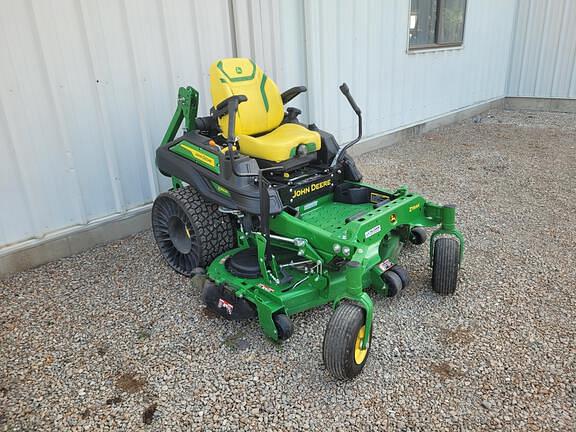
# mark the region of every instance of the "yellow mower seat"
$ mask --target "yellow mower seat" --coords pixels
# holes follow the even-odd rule
[[[211,93],[214,107],[232,95],[243,95],[247,96],[247,101],[240,104],[236,115],[235,132],[238,139],[239,149],[242,154],[261,159],[277,162],[281,162],[294,157],[297,153],[298,146],[304,145],[309,153],[319,150],[321,146],[320,136],[316,131],[311,131],[302,125],[291,123],[281,124],[284,117],[284,110],[281,95],[274,81],[267,77],[262,70],[249,59],[243,58],[227,58],[214,63],[210,68]],[[228,127],[228,115],[219,120],[220,127],[226,137]]]
[[[296,155],[296,150],[299,145],[305,145],[309,154],[310,153],[320,149],[320,135],[316,132],[294,123],[287,123],[281,125],[267,134],[257,137],[253,137],[249,135],[238,135],[240,152],[256,158],[277,162],[284,161],[293,157]]]

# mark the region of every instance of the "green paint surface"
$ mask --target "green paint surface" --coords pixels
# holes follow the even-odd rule
[[[219,193],[225,196],[230,197],[231,195],[229,190],[217,183],[213,181],[211,181],[211,183],[215,190]]]
[[[456,236],[463,243],[461,235],[454,225],[453,209],[437,205],[403,189],[394,192],[370,187],[375,194],[391,197],[390,202],[374,209],[374,203],[354,204],[335,202],[331,193],[299,206],[297,215],[284,212],[270,218],[271,233],[287,238],[302,238],[303,244],[299,247],[287,242],[272,238],[272,246],[299,253],[298,258],[318,264],[317,271],[307,273],[289,266],[282,267],[291,277],[290,282],[280,282],[280,269],[286,258],[274,256],[268,264],[264,258],[266,238],[258,232],[240,234],[239,248],[225,253],[213,261],[207,269],[208,276],[217,283],[223,283],[238,296],[247,299],[255,305],[261,327],[268,337],[277,340],[278,336],[273,320],[274,314],[282,312],[290,315],[326,304],[336,305],[343,300],[355,302],[365,309],[367,334],[371,326],[373,309],[372,302],[365,290],[371,287],[377,292],[385,295],[388,289],[380,275],[396,263],[403,243],[407,241],[412,227],[441,225],[437,232]],[[225,263],[228,256],[248,247],[257,248],[260,270],[260,277],[253,279],[240,278],[228,273]],[[361,216],[347,222],[347,218],[362,212]],[[359,266],[351,266],[344,263],[353,261]],[[334,265],[339,259],[342,265]],[[345,249],[350,253],[344,254]]]
[[[171,147],[170,150],[218,174],[220,173],[220,162],[218,156],[198,146],[187,141],[180,141],[179,143]]]

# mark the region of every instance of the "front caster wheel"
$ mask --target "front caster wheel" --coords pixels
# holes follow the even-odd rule
[[[361,341],[369,335],[365,334],[365,315],[364,311],[360,306],[349,303],[343,303],[334,312],[327,326],[323,344],[323,360],[326,367],[330,374],[339,380],[351,379],[357,376],[363,369],[366,363],[370,349],[371,335],[369,336],[368,343],[365,349],[361,349]]]
[[[407,271],[404,267],[397,265],[393,266],[389,271],[393,272],[399,276],[401,280],[402,284],[402,289],[406,289],[409,285],[410,284],[410,280],[409,275]]]
[[[280,313],[273,316],[273,321],[275,325],[277,332],[279,340],[283,341],[289,338],[293,333],[294,329],[293,324],[289,317],[282,313]]]
[[[415,245],[419,245],[423,244],[426,240],[427,237],[426,232],[423,228],[419,227],[414,227],[410,232],[410,234],[409,239],[411,243]]]
[[[387,289],[387,297],[393,297],[400,293],[403,287],[403,282],[401,276],[393,270],[394,268],[391,269],[382,274],[382,278],[386,285]]]
[[[459,263],[460,255],[458,242],[452,238],[443,237],[436,240],[434,244],[433,259],[432,286],[433,290],[438,293],[444,295],[453,294],[456,289],[458,278]]]

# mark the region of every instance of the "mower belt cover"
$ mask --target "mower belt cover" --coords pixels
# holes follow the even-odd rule
[[[257,317],[256,311],[254,305],[248,301],[237,297],[234,292],[222,285],[216,285],[208,281],[204,287],[203,299],[205,304],[208,308],[227,320],[245,320]]]

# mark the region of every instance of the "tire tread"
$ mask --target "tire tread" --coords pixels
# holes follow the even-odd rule
[[[234,247],[235,239],[235,235],[232,221],[230,217],[218,211],[218,206],[217,204],[206,201],[198,191],[191,187],[187,186],[182,188],[174,189],[159,195],[157,200],[162,197],[168,197],[178,203],[183,209],[188,216],[192,225],[198,240],[199,246],[199,267],[204,267],[210,264],[217,256]],[[173,266],[172,267],[177,271],[188,276],[192,275]]]
[[[323,346],[323,357],[324,363],[328,371],[337,379],[350,379],[358,375],[363,368],[366,360],[361,365],[357,365],[354,361],[354,344],[359,330],[362,326],[364,322],[364,311],[360,306],[350,303],[342,303],[334,312],[327,326]]]
[[[458,280],[459,256],[459,245],[456,239],[444,237],[436,240],[434,246],[432,282],[432,287],[434,291],[440,294],[445,295],[453,294],[455,292]]]

